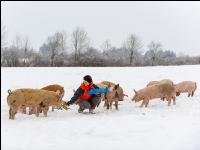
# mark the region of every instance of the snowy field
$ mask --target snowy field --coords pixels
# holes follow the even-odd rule
[[[81,68],[77,67],[69,68],[1,68],[1,132],[1,148],[4,150],[91,150],[180,150],[200,150],[200,65],[193,66],[141,67],[132,68],[126,67],[112,68],[108,67],[92,68]],[[55,83],[63,85],[65,89],[64,101],[68,101],[73,96],[73,89],[78,88],[84,75],[91,74],[95,83],[105,80],[109,80],[120,84],[128,95],[123,102],[120,102],[119,111],[114,110],[107,110],[103,107],[103,103],[95,110],[97,114],[81,114],[77,113],[78,105],[72,105],[69,110],[57,110],[54,112],[48,111],[48,117],[44,117],[42,113],[39,118],[34,115],[28,115],[17,113],[14,120],[8,120],[7,89],[13,90],[19,88],[40,88]],[[188,98],[187,94],[183,94],[177,98],[177,105],[168,107],[166,102],[157,99],[150,101],[149,108],[139,108],[141,102],[137,103],[132,102],[131,99],[134,93],[133,89],[137,90],[145,87],[148,81],[166,79],[172,79],[176,83],[185,80],[197,81],[197,89],[193,97]]]

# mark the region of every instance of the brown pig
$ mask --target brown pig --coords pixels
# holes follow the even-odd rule
[[[45,90],[56,92],[58,92],[59,96],[60,94],[61,100],[63,98],[65,91],[64,92],[64,87],[58,84],[54,84],[46,86],[40,89]],[[37,113],[34,111],[37,110],[33,107],[29,107],[29,115]],[[21,106],[23,107],[21,108],[23,113],[26,114],[26,107],[25,106]],[[54,111],[54,109],[62,109],[62,107],[58,107],[52,106],[52,111]],[[40,111],[41,113],[41,110]]]
[[[108,93],[105,94],[105,104],[107,107],[107,109],[111,108],[112,110],[112,103],[115,102],[115,106],[116,110],[118,110],[118,106],[119,96],[117,91],[119,90],[119,84],[115,85],[110,85],[109,83],[108,87],[109,89]]]
[[[165,97],[168,101],[168,105],[169,107],[171,103],[171,99],[173,99],[173,103],[175,106],[176,102],[175,100],[176,92],[175,87],[168,83],[162,83],[154,85],[147,87],[146,87],[138,91],[133,90],[135,91],[135,94],[133,98],[132,99],[133,101],[138,102],[142,100],[142,102],[141,106],[142,108],[144,104],[145,106],[146,107],[147,107],[149,103],[149,100],[157,98],[161,98]]]
[[[38,109],[41,108],[45,116],[47,116],[47,112],[49,108],[50,104],[52,106],[59,106],[63,105],[64,102],[62,101],[60,96],[59,96],[58,92],[54,92],[45,90],[37,89],[18,89],[13,91],[9,90],[8,91],[7,101],[9,108],[9,119],[14,119],[18,109],[22,106],[28,107],[32,107],[37,108],[37,111],[36,116],[39,116],[39,112]]]

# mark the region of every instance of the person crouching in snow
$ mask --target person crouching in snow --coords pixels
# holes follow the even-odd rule
[[[93,85],[92,77],[89,75],[87,75],[83,77],[83,82],[80,86],[75,92],[73,96],[70,101],[67,102],[67,104],[68,106],[74,104],[74,103],[79,105],[80,106],[78,110],[79,113],[82,113],[85,109],[89,109],[90,114],[91,113],[94,113],[94,110],[96,106],[98,106],[101,100],[101,96],[100,93],[106,93],[108,92],[108,88],[100,88],[94,84]]]

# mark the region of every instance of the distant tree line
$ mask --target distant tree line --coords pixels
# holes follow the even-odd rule
[[[200,64],[200,56],[192,57],[185,55],[180,56],[176,56],[176,53],[172,50],[165,50],[160,42],[153,41],[149,43],[148,48],[144,50],[144,46],[138,36],[134,34],[130,34],[127,38],[119,48],[112,46],[110,41],[108,39],[102,44],[100,50],[92,46],[90,40],[86,31],[82,28],[78,27],[74,30],[69,39],[64,31],[55,32],[53,35],[48,36],[45,42],[41,46],[39,50],[35,50],[31,47],[29,37],[16,36],[11,45],[8,46],[6,40],[6,28],[1,23],[1,66],[4,67],[58,67],[89,66],[127,66],[147,66],[170,65],[187,65]]]

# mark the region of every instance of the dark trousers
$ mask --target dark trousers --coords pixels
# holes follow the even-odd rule
[[[93,95],[95,96],[91,96],[93,97],[87,101],[83,100],[81,100],[79,104],[80,108],[84,110],[85,109],[91,109],[89,108],[94,109],[95,109],[95,107],[99,105],[101,101],[101,96],[97,95]]]

